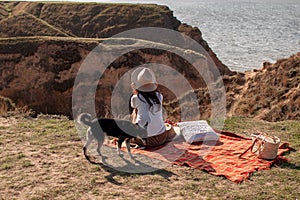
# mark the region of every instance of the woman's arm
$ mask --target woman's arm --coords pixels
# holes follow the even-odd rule
[[[133,109],[131,116],[131,119],[132,123],[136,124],[134,123],[136,123],[137,115],[137,108]]]

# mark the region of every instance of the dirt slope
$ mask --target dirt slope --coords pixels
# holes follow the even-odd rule
[[[271,121],[294,119],[300,120],[300,52],[288,58],[278,60],[275,64],[265,63],[262,69],[246,73],[246,83],[241,87],[239,96],[235,98],[236,104],[232,109],[235,114],[248,116]]]
[[[0,78],[3,80],[0,84],[0,95],[9,97],[19,106],[28,106],[37,112],[53,114],[61,114],[70,116],[72,112],[72,95],[74,83],[78,71],[88,53],[97,46],[100,45],[96,39],[65,39],[52,37],[48,38],[30,37],[25,40],[25,38],[5,39],[0,40],[0,52],[6,52],[0,55],[0,63],[6,63],[1,68]],[[98,113],[101,117],[112,111],[106,109],[111,105],[111,100],[112,90],[122,76],[129,70],[136,66],[146,63],[160,63],[172,67],[177,71],[185,75],[185,79],[195,88],[206,86],[203,80],[197,73],[187,61],[167,51],[142,48],[153,44],[157,47],[172,49],[174,47],[161,44],[160,45],[150,42],[130,39],[115,39],[113,44],[104,46],[108,48],[107,57],[113,56],[109,50],[112,46],[114,49],[121,48],[123,43],[128,43],[127,47],[129,46],[137,50],[131,52],[123,55],[110,64],[104,74],[100,79],[99,69],[107,67],[105,62],[97,62],[95,68],[80,75],[81,81],[79,85],[75,85],[75,88],[90,89],[94,83],[93,79],[98,82],[98,87],[96,93],[96,98]],[[186,53],[184,49],[176,49],[179,53],[188,55],[191,54],[197,54],[201,59],[196,60],[197,63],[204,62],[203,67],[207,66],[205,57],[195,52]],[[181,83],[174,78],[172,74],[166,74],[164,77],[173,82],[173,86],[180,88]],[[167,101],[175,97],[167,89],[161,88],[165,95],[165,100]],[[119,103],[127,107],[129,103],[124,101]],[[129,84],[125,84],[128,86],[127,91],[131,91]]]

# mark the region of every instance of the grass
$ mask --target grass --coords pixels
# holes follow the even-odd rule
[[[234,116],[236,117],[227,118],[225,121],[224,125],[224,129],[227,130],[234,132],[243,134],[243,132],[248,132],[248,134],[251,134],[251,132],[259,131],[260,132],[265,132],[269,134],[278,136],[283,141],[287,141],[292,144],[293,144],[293,148],[298,149],[300,148],[300,125],[299,121],[288,121],[274,122],[270,122],[248,118]]]
[[[282,140],[290,143],[297,151],[286,154],[290,162],[281,164],[269,170],[254,172],[250,179],[239,184],[233,183],[222,177],[217,177],[196,169],[177,166],[170,166],[154,172],[145,174],[131,174],[116,171],[107,167],[99,165],[93,165],[86,161],[82,153],[82,143],[77,133],[73,122],[62,116],[53,116],[43,115],[36,118],[21,118],[15,119],[14,117],[0,118],[0,125],[6,129],[0,129],[1,149],[0,154],[0,199],[107,199],[210,199],[298,199],[300,192],[300,149],[300,121],[268,122],[242,117],[232,117],[225,120],[224,130],[230,131],[241,134],[245,131],[251,132],[255,129],[279,136]]]

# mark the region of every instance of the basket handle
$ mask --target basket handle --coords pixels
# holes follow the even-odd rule
[[[256,153],[259,151],[264,142],[262,139],[258,138],[256,138],[253,143],[251,148],[251,152],[255,154]],[[257,142],[258,143],[258,147],[254,152],[253,148]]]
[[[248,152],[251,148],[252,150],[253,143],[251,146],[246,149],[243,153],[239,155],[239,159],[240,158],[245,154],[247,153],[245,152]]]
[[[256,151],[253,151],[253,148],[256,143],[260,141],[258,140],[262,140],[260,138],[256,138],[250,147],[247,148],[243,153],[239,155],[239,159],[240,158],[244,155],[251,149],[252,154],[253,153],[256,153],[260,148],[262,144],[262,142],[259,143],[259,146]]]

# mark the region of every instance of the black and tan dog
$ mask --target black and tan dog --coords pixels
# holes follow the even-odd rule
[[[87,133],[87,141],[83,148],[84,154],[87,160],[91,161],[90,160],[86,153],[87,148],[91,143],[93,139],[97,140],[98,144],[97,151],[100,156],[102,156],[101,152],[101,148],[104,142],[105,136],[111,136],[117,138],[117,150],[119,155],[121,155],[120,149],[123,142],[125,141],[128,153],[132,159],[132,155],[130,149],[130,140],[133,138],[137,138],[141,139],[147,137],[147,131],[137,125],[125,120],[119,120],[107,118],[98,118],[92,119],[91,114],[83,113],[78,116],[78,123],[89,126]]]

